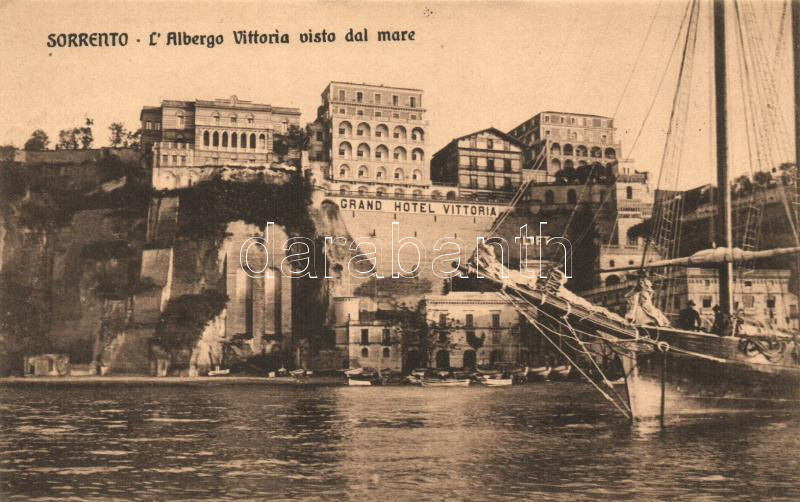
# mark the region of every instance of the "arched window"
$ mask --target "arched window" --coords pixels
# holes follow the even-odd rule
[[[548,204],[554,204],[554,192],[551,190],[547,190],[545,193],[545,203]]]
[[[178,112],[177,115],[178,127],[180,128],[184,128],[185,126],[185,118],[183,112]]]
[[[250,138],[250,148],[252,149],[256,149],[256,135],[253,133],[251,133]]]
[[[405,178],[405,174],[403,170],[404,169],[398,168],[394,170],[394,179],[401,180]]]
[[[454,191],[449,191],[446,195],[446,199],[449,200],[455,200],[456,198],[456,192]]]
[[[412,180],[421,180],[422,178],[422,172],[419,170],[417,170],[415,169],[412,174]]]
[[[563,148],[563,154],[566,155],[573,155],[573,148],[571,144],[565,144]]]
[[[232,148],[237,148],[238,146],[238,136],[236,133],[232,133],[231,138],[231,144]]]
[[[340,188],[340,193],[343,195],[345,195],[349,193],[349,186],[347,185],[342,185]]]
[[[406,150],[402,147],[396,147],[394,150],[393,156],[394,160],[404,162],[407,158],[407,154]]]
[[[405,141],[406,139],[406,129],[402,126],[397,125],[394,129],[393,134],[394,139],[400,140],[401,141]]]
[[[405,195],[405,193],[404,189],[400,188],[396,188],[398,189],[395,189],[395,195],[401,197]]]
[[[342,142],[339,146],[338,152],[340,157],[345,158],[352,158],[352,148],[351,146],[348,142],[344,141],[346,142]]]
[[[352,135],[352,125],[347,121],[343,121],[341,122],[340,122],[338,131],[340,136],[348,136],[348,137]]]
[[[364,178],[369,177],[369,170],[367,166],[361,165],[358,169],[358,177],[360,178]]]
[[[574,164],[572,160],[571,159],[567,159],[564,163],[564,168],[567,169],[574,169]]]
[[[376,128],[375,135],[376,137],[387,138],[389,137],[389,131],[388,127],[384,124],[379,124]]]
[[[582,157],[586,157],[587,155],[587,148],[582,145],[578,145],[580,146],[576,147],[575,152],[576,156]]]
[[[551,160],[551,164],[553,171],[559,171],[561,168],[561,163],[559,159],[555,158]]]
[[[364,358],[368,358],[369,356],[369,350],[367,347],[363,347],[361,350],[361,357]]]
[[[209,146],[210,142],[210,135],[209,131],[204,131],[203,134],[203,145],[205,146]]]
[[[365,143],[361,143],[357,148],[357,157],[359,158],[370,159],[370,146]]]
[[[245,148],[247,148],[247,136],[245,133],[241,133],[240,138],[240,147],[244,149]]]
[[[366,195],[368,192],[368,188],[365,186],[360,186],[358,189],[359,196],[360,195]]]
[[[223,132],[222,137],[222,145],[220,145],[224,148],[227,148],[228,146],[228,134],[227,132]]]
[[[561,148],[559,143],[553,143],[551,146],[551,153],[553,154],[560,155],[561,153]]]
[[[254,123],[254,118],[253,114],[248,114],[246,118],[248,126],[249,125],[253,125]]]
[[[413,191],[413,195],[416,196],[421,196],[423,193],[421,189],[416,189]]]
[[[375,159],[378,160],[382,160],[387,159],[388,161],[389,156],[389,152],[388,148],[384,145],[378,145],[375,149]]]
[[[605,280],[605,285],[608,286],[612,286],[620,284],[620,280],[619,276],[615,275],[609,275]]]
[[[385,168],[381,166],[376,169],[376,173],[375,177],[381,179],[382,179],[386,177],[386,170]]]
[[[412,151],[412,160],[417,161],[415,162],[420,163],[424,162],[424,154],[423,150],[418,148],[414,148]]]
[[[630,199],[629,200],[633,198],[633,189],[631,186],[627,186],[626,189],[626,199]]]
[[[230,124],[234,125],[237,124],[238,118],[236,114],[235,113],[230,116]]]
[[[389,347],[384,347],[382,350],[382,354],[383,358],[389,358],[391,354],[391,351]]]
[[[592,147],[590,153],[590,157],[595,158],[601,158],[602,156],[602,151],[600,147]]]
[[[381,197],[385,195],[385,191],[382,187],[378,187],[377,189],[376,187],[376,195],[377,197]]]
[[[266,148],[266,137],[263,133],[259,135],[259,148],[263,150],[267,149]]]
[[[216,130],[213,134],[213,143],[212,143],[214,147],[218,147],[219,145],[219,134]]]
[[[442,198],[442,194],[438,190],[434,190],[431,194],[431,197],[434,199],[440,199]]]
[[[371,130],[370,126],[366,123],[361,122],[357,127],[357,136],[362,137],[369,138],[370,136]]]
[[[414,141],[423,142],[424,140],[424,132],[421,128],[415,127],[412,131],[412,140]]]
[[[220,121],[220,115],[218,112],[214,112],[212,115],[213,120],[216,125],[219,125]]]
[[[347,164],[342,164],[339,168],[339,176],[342,177],[348,177],[350,176],[350,172],[349,167]]]
[[[577,195],[574,189],[570,189],[567,193],[567,199],[568,203],[572,204],[576,204],[577,202]]]
[[[614,159],[616,157],[616,153],[614,148],[610,148],[610,147],[605,149],[605,157],[610,159]]]

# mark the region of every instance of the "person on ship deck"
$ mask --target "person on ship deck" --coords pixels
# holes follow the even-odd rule
[[[695,303],[693,300],[689,300],[686,307],[679,312],[678,323],[678,328],[690,331],[698,331],[701,326],[701,319],[699,314],[695,308]]]

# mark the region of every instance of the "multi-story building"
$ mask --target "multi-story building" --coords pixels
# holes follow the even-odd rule
[[[599,162],[607,166],[616,165],[621,155],[619,144],[615,142],[615,128],[612,118],[594,115],[545,111],[537,114],[511,130],[509,134],[529,147],[530,153],[525,170],[527,177],[542,171],[551,176],[563,169],[576,169],[580,166]]]
[[[521,333],[522,324],[518,312],[503,296],[496,292],[452,291],[445,295],[425,295],[426,317],[431,333],[431,366],[438,368],[460,367],[467,368],[474,368],[478,365],[501,363],[528,363],[528,348]]]
[[[339,297],[334,299],[334,320],[335,346],[341,357],[343,367],[363,367],[383,370],[400,371],[403,367],[402,341],[399,328],[392,321],[380,319],[375,305],[370,305],[368,299],[357,297]]]
[[[523,183],[522,169],[525,145],[512,137],[494,128],[488,128],[455,139],[432,156],[431,163],[431,180],[437,184],[451,183],[458,187],[461,195],[466,197],[483,198],[491,197],[499,191],[510,195]]]
[[[308,128],[313,133],[309,142],[309,150],[314,153],[310,160],[327,161],[326,179],[339,185],[340,189],[356,191],[355,187],[361,183],[367,193],[382,195],[388,191],[401,195],[430,185],[427,145],[427,123],[422,90],[331,81],[322,94],[322,104],[319,108],[316,124]]]
[[[297,108],[277,107],[240,100],[235,95],[228,99],[186,101],[164,100],[159,107],[145,106],[140,113],[143,147],[152,152],[152,164],[154,168],[173,167],[241,166],[265,166],[274,160],[273,140],[274,134],[286,134],[291,125],[299,126],[300,112]]]

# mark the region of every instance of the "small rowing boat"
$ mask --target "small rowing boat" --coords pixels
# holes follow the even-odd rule
[[[470,379],[433,379],[423,378],[420,384],[424,387],[466,387],[470,385]]]
[[[530,368],[528,372],[528,377],[537,379],[546,380],[550,375],[552,368],[548,366],[542,366],[538,367]]]
[[[480,380],[481,384],[489,387],[510,386],[513,384],[513,378],[486,378]]]
[[[552,368],[551,377],[555,377],[561,379],[566,379],[569,375],[572,369],[571,365],[567,364],[567,365],[558,366]]]
[[[348,378],[347,386],[371,386],[372,382],[368,379],[352,378]]]

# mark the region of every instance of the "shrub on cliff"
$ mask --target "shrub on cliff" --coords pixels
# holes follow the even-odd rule
[[[191,349],[202,334],[204,327],[222,312],[228,300],[227,294],[212,290],[207,290],[199,294],[191,294],[179,296],[170,300],[159,321],[152,342],[162,348],[169,351],[175,351],[183,349]]]

